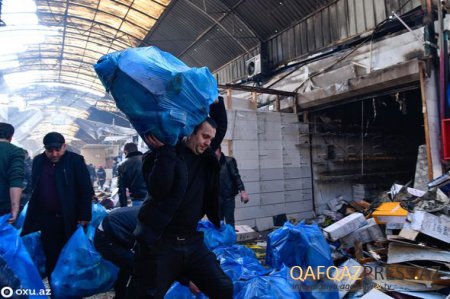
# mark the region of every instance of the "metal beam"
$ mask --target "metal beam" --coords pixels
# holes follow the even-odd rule
[[[227,84],[225,85],[219,84],[218,87],[224,89],[241,90],[239,91],[255,92],[261,94],[268,94],[284,96],[289,97],[296,97],[298,93],[279,90],[267,88],[239,85],[235,85]]]

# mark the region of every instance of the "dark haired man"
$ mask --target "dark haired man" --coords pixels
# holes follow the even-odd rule
[[[124,154],[126,155],[126,159],[118,166],[118,183],[120,207],[126,207],[128,202],[126,189],[128,189],[131,200],[133,206],[141,205],[147,194],[146,184],[142,172],[142,153],[138,149],[136,143],[126,143],[124,147]]]
[[[205,215],[219,228],[219,175],[220,167],[214,152],[221,142],[226,133],[227,119],[223,99],[219,99],[218,103],[211,105],[211,116],[195,128],[193,133],[175,146],[165,145],[153,136],[147,136],[146,142],[155,150],[145,155],[143,169],[144,177],[147,183],[150,199],[144,202],[138,216],[138,222],[135,233],[138,242],[135,265],[133,276],[136,281],[137,298],[162,298],[173,282],[181,277],[191,281],[209,298],[233,298],[233,287],[231,281],[222,270],[214,255],[204,246],[202,233],[196,231],[197,222]]]
[[[14,128],[11,124],[5,123],[0,123],[0,216],[10,213],[11,215],[7,222],[12,224],[16,221],[19,210],[22,191],[24,183],[24,154],[23,149],[11,144],[11,142],[14,132]]]
[[[61,250],[76,228],[78,224],[87,225],[91,219],[92,198],[94,193],[89,174],[83,156],[68,151],[64,136],[56,132],[49,132],[43,139],[45,151],[33,159],[32,172],[32,191],[22,233],[24,235],[41,230],[41,239],[46,260],[46,273],[49,278],[55,266]]]
[[[234,227],[235,223],[234,215],[235,209],[235,195],[240,194],[242,203],[246,203],[249,201],[249,197],[246,191],[240,176],[236,161],[233,157],[225,156],[222,152],[220,146],[215,152],[221,166],[220,175],[220,219],[223,220],[224,218],[226,223]]]

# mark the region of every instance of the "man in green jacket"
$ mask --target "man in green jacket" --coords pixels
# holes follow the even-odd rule
[[[11,124],[5,123],[0,123],[0,216],[10,213],[11,215],[8,222],[12,224],[16,221],[19,210],[22,191],[24,184],[24,153],[23,149],[11,144],[12,137],[14,133],[14,128]]]

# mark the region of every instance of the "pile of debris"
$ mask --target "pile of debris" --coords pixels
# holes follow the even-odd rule
[[[353,298],[353,297],[374,298],[445,298],[450,292],[450,235],[449,198],[439,189],[432,189],[427,192],[394,184],[390,191],[370,202],[363,200],[347,202],[343,197],[339,197],[330,202],[329,210],[325,211],[328,221],[322,221],[323,231],[333,250],[333,258],[336,265],[342,263],[340,268],[359,269],[361,273],[356,273],[360,280],[352,280],[350,289],[347,281],[338,283],[345,286],[340,289],[340,297]],[[379,291],[383,291],[385,297],[380,296]],[[337,221],[330,225],[330,221]]]

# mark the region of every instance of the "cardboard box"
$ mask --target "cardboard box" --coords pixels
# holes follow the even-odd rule
[[[450,218],[444,215],[438,216],[428,213],[424,211],[417,211],[411,214],[407,217],[411,222],[410,227],[411,229],[435,238],[450,244]]]
[[[354,241],[359,240],[363,244],[373,241],[381,241],[385,240],[384,234],[381,229],[378,225],[373,218],[367,220],[368,224],[360,228],[346,236],[345,236],[339,240],[343,248],[350,248],[354,246]]]
[[[408,215],[408,211],[404,209],[400,206],[400,202],[383,202],[372,214],[373,217],[378,224],[397,223],[405,223],[407,215]]]
[[[363,214],[361,213],[353,213],[342,219],[327,227],[323,230],[329,239],[335,241],[353,232],[359,228],[368,224]]]
[[[258,237],[258,233],[249,226],[247,225],[236,225],[235,227],[237,239],[237,242],[240,242],[255,239]]]

